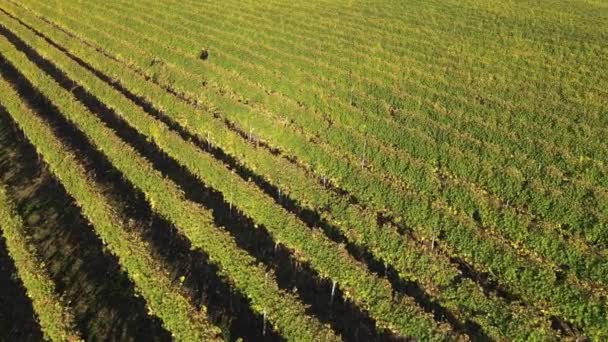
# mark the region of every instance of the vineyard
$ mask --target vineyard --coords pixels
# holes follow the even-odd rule
[[[593,341],[608,341],[608,3],[601,0],[487,1],[483,0],[271,1],[121,0],[89,1],[0,0],[0,341]]]

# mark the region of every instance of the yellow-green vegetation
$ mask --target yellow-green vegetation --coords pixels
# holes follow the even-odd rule
[[[228,285],[247,299],[265,337],[267,321],[276,335],[290,340],[415,338],[422,339],[558,340],[583,338],[608,339],[608,77],[608,47],[608,4],[591,1],[332,1],[288,2],[283,0],[209,2],[164,0],[110,1],[104,2],[27,0],[0,4],[0,56],[62,113],[67,125],[82,133],[91,148],[100,152],[132,188],[123,191],[142,193],[153,212],[171,223],[197,252],[205,253]],[[170,332],[182,331],[182,319],[153,310]],[[301,284],[316,284],[316,291],[327,285],[327,301],[306,293]],[[248,236],[263,236],[269,240],[247,246]],[[281,275],[281,262],[289,262],[293,276]],[[101,196],[97,205],[111,211],[108,199]],[[254,234],[218,223],[247,226]],[[134,233],[131,238],[145,246],[146,240]],[[2,99],[21,103],[15,93]],[[166,279],[161,288],[178,287]],[[94,225],[100,221],[82,209]],[[126,269],[137,288],[139,280]],[[189,298],[179,297],[187,308]],[[242,331],[236,335],[259,336]]]
[[[28,242],[22,219],[14,211],[12,200],[8,196],[4,187],[0,183],[0,229],[5,239],[9,253],[15,264],[18,274],[26,289],[28,295],[31,299],[45,338],[51,341],[80,341],[81,338],[75,328],[72,315],[66,305],[57,294],[53,283],[44,270],[45,264],[39,261],[35,251]]]
[[[85,214],[95,226],[97,233],[119,259],[122,265],[147,301],[150,311],[162,318],[176,339],[191,341],[204,339],[209,340],[217,338],[218,329],[205,320],[205,313],[190,307],[186,299],[171,284],[171,280],[166,277],[161,267],[155,262],[142,241],[121,229],[120,219],[113,214],[112,209],[95,184],[89,180],[85,172],[72,155],[54,136],[50,128],[26,108],[17,95],[3,79],[0,83],[2,93],[2,103],[10,113],[24,133],[37,148],[38,152],[48,164],[50,168],[62,182],[68,192],[76,199]],[[4,38],[0,38],[0,44],[3,48],[3,52],[8,52],[6,48],[8,43]],[[47,322],[43,329],[50,327],[52,333],[55,322]]]
[[[317,337],[330,340],[332,334],[317,322],[298,313],[305,311],[287,294],[281,294],[267,279],[262,269],[256,266],[253,260],[238,249],[228,235],[213,227],[208,212],[186,200],[174,184],[167,180],[144,159],[139,156],[81,104],[74,99],[49,76],[39,69],[21,53],[10,46],[6,39],[0,37],[0,45],[3,49],[3,55],[29,78],[33,80],[33,84],[56,105],[64,110],[66,117],[76,125],[106,152],[108,157],[133,183],[145,193],[153,208],[184,229],[194,246],[202,249],[209,253],[212,260],[218,260],[238,285],[246,287],[245,293],[253,299],[258,311],[267,311],[271,321],[278,320],[286,325],[277,327],[287,334],[303,333],[300,329],[309,326],[305,332]],[[144,283],[143,291],[147,288],[153,296],[148,302],[152,310],[162,318],[177,339],[193,341],[199,340],[204,336],[213,336],[216,331],[208,326],[203,313],[193,312],[178,294],[171,298],[168,283],[164,291],[159,291],[161,284],[155,285],[160,279],[158,275],[153,275],[155,268],[152,261],[144,259],[149,265],[141,265],[132,275],[133,281],[138,285],[138,280]],[[113,228],[116,234],[124,233],[118,230],[118,218],[112,220],[110,215],[96,219],[91,218],[92,222],[108,225],[107,229]],[[99,205],[98,210],[106,209],[102,213],[106,215],[112,214],[107,201],[100,198],[94,198],[96,193],[90,192],[87,199]],[[112,240],[120,246],[137,246],[136,240],[127,236],[119,236]],[[80,186],[91,187],[85,174],[83,171],[72,179]],[[60,146],[55,146],[56,153],[66,154]],[[127,256],[134,257],[132,252],[126,252]],[[46,136],[51,135],[47,128]],[[162,310],[166,304],[168,310]],[[108,243],[108,238],[101,236]],[[36,147],[40,144],[33,142]]]

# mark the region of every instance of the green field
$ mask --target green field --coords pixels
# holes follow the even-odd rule
[[[75,1],[0,0],[0,341],[287,341],[608,341],[608,2],[601,0],[508,0],[245,1],[147,0]]]

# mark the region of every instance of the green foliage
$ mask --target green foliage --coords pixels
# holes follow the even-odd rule
[[[264,268],[257,265],[254,259],[243,250],[238,249],[233,238],[213,225],[211,214],[206,210],[187,200],[175,184],[166,179],[132,148],[122,141],[94,115],[43,72],[35,67],[24,55],[16,51],[6,41],[0,41],[5,57],[28,77],[36,87],[58,107],[70,122],[79,128],[99,149],[103,151],[116,168],[121,171],[130,182],[145,194],[153,209],[176,225],[185,236],[189,238],[194,248],[199,248],[207,252],[211,261],[218,264],[224,274],[238,290],[251,300],[255,311],[268,313],[268,319],[275,324],[277,330],[289,337],[310,340],[314,339],[335,340],[333,332],[316,320],[306,315],[303,306],[294,296],[279,290],[276,282],[267,282]],[[161,292],[155,284],[159,276],[150,274],[157,269],[152,260],[144,259],[143,251],[139,258],[111,244],[126,248],[138,240],[132,236],[101,236],[117,255],[140,265],[137,269],[129,273],[134,282],[144,294],[153,313],[159,316],[167,327],[178,339],[192,341],[212,338],[218,330],[205,321],[204,313],[196,313],[169,283],[165,283]],[[97,231],[101,235],[103,227],[115,235],[123,232],[117,229],[117,218],[107,217],[111,212],[108,202],[89,188],[87,193],[76,196],[92,223],[104,226]],[[99,205],[93,208],[100,211],[99,217],[88,214],[82,201],[94,201]],[[83,169],[74,165],[75,170],[80,170],[81,179],[71,174],[71,180],[83,188],[87,182]],[[56,153],[66,155],[65,148],[56,146]],[[34,146],[40,146],[40,141],[34,141]],[[67,181],[59,174],[61,181]],[[174,294],[170,299],[167,294]]]
[[[28,238],[21,219],[14,210],[14,205],[7,195],[4,185],[0,185],[0,228],[6,241],[9,254],[13,260],[19,277],[26,289],[28,296],[31,300],[45,338],[51,341],[68,341],[73,342],[82,340],[75,328],[74,319],[68,307],[56,292],[55,285],[44,269],[44,264],[40,262],[33,247],[28,242]],[[0,78],[0,89],[3,94],[10,94],[10,92],[5,93],[7,85]],[[5,98],[0,100],[4,103]]]
[[[462,320],[473,319],[479,321],[488,332],[500,336],[529,336],[530,329],[539,330],[537,326],[527,323],[533,320],[530,313],[522,315],[521,320],[513,318],[505,321],[503,314],[513,309],[508,307],[498,298],[487,297],[469,280],[462,282],[454,282],[459,273],[446,258],[439,255],[430,256],[419,244],[415,244],[405,239],[391,226],[377,227],[374,213],[349,205],[346,199],[326,190],[305,172],[283,159],[272,155],[265,150],[254,148],[205,112],[198,110],[193,111],[187,104],[170,96],[163,90],[130,73],[123,65],[98,54],[94,49],[82,45],[65,35],[57,34],[54,38],[59,38],[62,45],[100,70],[121,82],[138,95],[149,99],[160,108],[165,108],[165,114],[199,136],[202,141],[212,137],[213,144],[218,145],[251,168],[263,174],[268,181],[282,187],[283,195],[295,196],[302,203],[317,211],[330,208],[327,219],[333,222],[351,241],[359,243],[368,248],[378,257],[397,269],[402,277],[423,283],[427,291],[439,297],[440,302],[462,316]],[[44,32],[51,33],[53,27],[47,27]],[[467,294],[463,296],[454,296],[463,291]],[[25,18],[22,12],[19,17]]]
[[[555,315],[581,327],[585,333],[599,340],[608,336],[606,299],[608,268],[606,228],[608,175],[605,168],[606,144],[605,81],[595,76],[608,66],[598,57],[603,51],[605,8],[590,12],[591,4],[573,4],[569,12],[540,3],[464,2],[377,2],[363,6],[310,2],[287,6],[249,1],[222,4],[141,0],[129,3],[57,2],[27,1],[22,4],[54,24],[48,25],[17,5],[3,5],[76,55],[160,109],[171,121],[230,155],[303,206],[335,225],[349,241],[398,271],[400,277],[420,283],[425,291],[462,321],[473,320],[495,339],[555,339],[548,317]],[[380,326],[421,337],[433,329],[444,332],[410,302],[393,303],[390,286],[354,262],[343,247],[334,244],[318,231],[312,232],[258,188],[228,172],[220,162],[201,152],[27,31],[11,24],[35,48],[206,184],[223,193],[227,201],[267,229],[276,241],[286,244],[324,276],[334,279],[353,301],[370,312]],[[205,251],[212,250],[190,226],[197,220],[172,209],[184,205],[178,188],[164,198],[153,186],[174,189],[172,184],[159,178],[144,179],[117,156],[109,159],[144,193],[159,213],[179,225],[187,237]],[[520,297],[524,306],[484,292],[470,279],[462,280],[450,257],[457,257]],[[362,204],[356,205],[319,184],[320,178],[355,195]],[[381,211],[413,230],[408,237],[391,224],[382,225],[375,220]],[[287,336],[299,336],[284,322],[270,311],[269,318]],[[238,277],[229,260],[217,257],[228,278]],[[268,309],[260,305],[251,287],[242,286],[257,311]],[[214,55],[202,64],[198,56],[202,41]],[[280,151],[281,157],[255,147],[259,140]],[[246,140],[226,126],[225,122],[250,135]],[[427,244],[439,238],[438,252]],[[117,147],[103,147],[107,154]]]
[[[45,57],[56,63],[70,79],[78,79],[81,85],[114,110],[132,126],[159,146],[171,157],[175,159],[208,185],[222,192],[226,201],[268,229],[275,239],[294,249],[296,254],[302,261],[309,262],[318,270],[322,277],[329,277],[338,282],[349,298],[367,308],[380,324],[396,330],[403,335],[412,333],[416,336],[431,338],[435,323],[409,300],[398,306],[393,303],[390,284],[377,278],[358,265],[353,259],[344,256],[349,254],[340,246],[331,242],[321,234],[310,234],[306,226],[278,205],[254,185],[243,180],[226,168],[217,160],[183,139],[176,133],[171,131],[162,123],[152,118],[117,92],[59,51],[51,48],[39,38],[42,46],[38,46],[35,40],[30,43]],[[168,182],[157,183],[157,179],[148,175],[146,180],[133,181],[148,193],[159,184],[167,183],[171,190],[176,187]],[[176,190],[172,190],[175,194],[173,198],[166,198],[150,195],[149,199],[154,203],[156,198],[176,208],[176,200],[181,198]],[[181,223],[174,213],[165,213],[166,217]],[[103,148],[117,166],[122,166],[107,149]],[[152,206],[158,208],[161,212],[166,209],[158,203]],[[139,159],[133,157],[130,166],[139,164],[132,162]],[[141,177],[146,174],[140,172],[133,176]],[[388,305],[381,306],[375,303],[384,303]],[[181,218],[186,216],[180,213]]]
[[[2,80],[2,101],[13,118],[66,189],[81,207],[84,214],[94,226],[99,237],[118,258],[121,265],[127,272],[138,290],[144,297],[151,313],[160,317],[176,339],[185,341],[218,340],[219,330],[206,321],[204,309],[200,312],[190,306],[186,298],[175,290],[170,279],[153,258],[145,243],[137,237],[123,230],[119,218],[114,215],[108,201],[94,182],[88,179],[86,172],[76,159],[54,135],[49,127],[23,104],[19,101],[19,96],[6,82]],[[67,113],[78,113],[70,95],[62,89],[40,70],[30,63],[24,55],[17,52],[5,38],[0,38],[3,56],[21,70],[28,78],[36,80],[35,85],[44,94],[60,106],[65,108]]]

